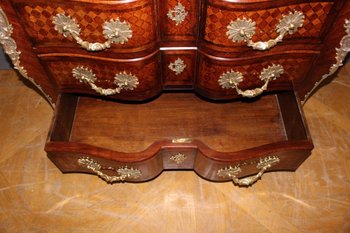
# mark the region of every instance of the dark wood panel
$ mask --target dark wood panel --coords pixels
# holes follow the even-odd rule
[[[329,74],[331,66],[337,63],[336,55],[338,51],[335,49],[340,47],[340,42],[343,37],[347,35],[345,27],[345,20],[350,20],[350,1],[344,1],[344,5],[339,4],[337,11],[333,14],[336,16],[336,20],[333,23],[333,27],[330,28],[329,32],[325,38],[323,42],[323,47],[320,54],[318,58],[310,68],[309,72],[307,76],[307,80],[300,80],[295,84],[295,88],[300,94],[302,101],[305,97],[309,97],[312,93],[310,93],[311,90],[315,91],[314,87],[317,87],[318,83],[324,75]]]
[[[235,9],[236,5],[233,3],[227,3],[226,1],[224,5],[216,4],[221,2],[219,1],[209,1],[206,10],[205,28],[203,32],[203,39],[208,42],[217,45],[229,47],[246,46],[246,42],[233,42],[226,36],[227,27],[231,21],[244,18],[253,20],[256,24],[256,31],[252,38],[252,41],[266,41],[277,37],[276,26],[283,15],[288,15],[289,12],[299,11],[303,13],[305,17],[303,26],[297,30],[294,34],[286,36],[283,40],[286,41],[298,38],[317,38],[321,37],[321,33],[322,27],[333,5],[333,2],[309,2],[290,5],[284,5],[276,8],[272,3],[269,7],[257,5],[254,9],[249,9],[249,4],[243,9]]]
[[[229,58],[222,58],[209,55],[210,54],[200,53],[200,57],[197,77],[195,83],[195,90],[200,94],[209,98],[216,99],[224,99],[241,98],[233,88],[225,89],[221,87],[218,81],[222,74],[232,71],[239,72],[243,75],[244,79],[238,86],[241,90],[253,89],[261,86],[265,83],[258,78],[263,70],[263,69],[274,64],[283,66],[284,72],[280,77],[275,80],[270,82],[268,86],[267,92],[279,90],[293,90],[293,82],[304,78],[310,66],[315,58],[315,54],[305,54],[291,53],[287,55],[285,54],[277,54],[270,56],[262,56],[235,59]]]
[[[163,89],[167,90],[168,89],[192,89],[195,75],[197,54],[197,50],[162,50],[162,62],[163,84]],[[176,59],[180,59],[183,63],[185,67],[181,73],[177,73],[169,68],[169,64],[175,64]]]
[[[102,26],[104,22],[118,18],[122,21],[126,21],[130,24],[132,32],[132,36],[127,43],[121,44],[113,44],[112,47],[119,50],[128,49],[129,53],[133,49],[137,51],[151,47],[157,42],[157,33],[156,12],[155,5],[153,0],[145,0],[135,1],[127,3],[123,2],[114,2],[114,4],[93,4],[93,2],[76,2],[73,4],[69,1],[47,1],[43,0],[35,1],[28,1],[26,0],[20,1],[15,0],[13,4],[28,34],[33,42],[34,46],[45,46],[80,47],[72,37],[65,37],[54,30],[55,26],[52,22],[53,16],[59,13],[63,13],[74,19],[81,29],[80,36],[82,39],[93,43],[97,42],[102,43],[107,40],[102,33],[103,29]]]
[[[114,83],[114,78],[116,74],[126,72],[127,74],[131,74],[137,77],[139,84],[134,90],[122,90],[121,92],[114,95],[108,95],[107,98],[112,98],[128,100],[144,100],[155,96],[161,92],[162,84],[159,65],[160,61],[160,57],[159,53],[154,53],[144,57],[133,59],[120,59],[98,58],[82,56],[71,54],[57,54],[57,56],[49,56],[41,57],[42,62],[51,78],[57,82],[57,85],[61,92],[85,93],[100,96],[96,91],[92,90],[89,84],[80,81],[73,77],[72,72],[74,68],[82,66],[91,70],[96,76],[95,84],[99,87],[106,89],[109,88],[113,89],[118,86]]]
[[[160,31],[161,39],[164,41],[191,41],[195,42],[198,34],[199,18],[200,0],[184,0],[180,1],[172,0],[167,1],[159,1],[159,13]],[[172,12],[179,3],[181,4],[184,9],[186,15],[182,22],[177,22],[168,17],[169,11],[174,17],[176,14],[176,12]]]
[[[101,101],[90,98],[80,98],[76,113],[71,140],[75,142],[88,144],[121,152],[138,152],[144,150],[156,141],[177,138],[190,138],[202,141],[206,145],[215,150],[224,152],[237,151],[284,140],[286,136],[283,130],[276,99],[272,96],[250,103],[235,102],[229,103],[211,103],[201,99],[190,93],[171,93],[162,95],[154,101],[138,105],[118,103],[107,101]]]
[[[0,1],[0,6],[4,11],[9,21],[13,28],[11,37],[14,39],[17,45],[16,48],[20,55],[19,59],[20,63],[19,65],[24,68],[27,72],[28,76],[34,80],[37,85],[43,90],[47,97],[51,99],[52,103],[56,102],[58,95],[58,91],[54,83],[49,80],[44,70],[34,52],[32,46],[31,42],[29,38],[24,29],[25,29],[17,16],[16,11],[8,0],[3,0],[5,1]]]

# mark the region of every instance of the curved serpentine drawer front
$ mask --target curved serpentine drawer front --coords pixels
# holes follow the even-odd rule
[[[308,71],[310,66],[315,58],[315,54],[281,54],[270,56],[265,56],[252,58],[238,59],[223,59],[219,57],[215,57],[202,53],[199,60],[198,76],[195,83],[195,90],[202,95],[210,98],[219,99],[227,99],[239,97],[254,97],[261,94],[266,91],[289,90],[293,88],[293,82],[302,81]]]
[[[62,91],[67,92],[84,93],[108,97],[112,96],[119,99],[130,100],[141,100],[148,99],[160,93],[162,89],[161,82],[160,68],[159,64],[160,57],[157,52],[148,56],[137,59],[124,59],[114,60],[105,58],[91,57],[86,58],[82,57],[67,56],[41,57],[42,61],[52,79],[56,81],[58,88]]]
[[[151,0],[142,0],[132,1],[126,4],[124,1],[113,1],[107,4],[103,0],[104,4],[82,1],[46,1],[42,0],[36,1],[13,0],[14,4],[17,10],[23,19],[24,27],[33,42],[35,46],[56,46],[67,47],[77,46],[75,36],[80,38],[84,41],[91,43],[105,43],[108,39],[112,40],[111,47],[119,49],[140,49],[154,45],[156,41],[156,26],[155,3]],[[122,38],[122,40],[116,39],[117,38]]]
[[[319,2],[315,1],[301,1],[297,4],[293,3],[286,5],[285,1],[267,1],[263,3],[246,4],[245,1],[240,1],[241,4],[237,3],[228,3],[222,0],[209,0],[207,3],[205,18],[205,28],[203,32],[203,39],[210,44],[216,45],[215,48],[220,50],[222,46],[232,49],[239,47],[250,47],[257,50],[266,50],[275,46],[283,41],[287,41],[294,44],[293,40],[310,39],[320,39],[322,28],[333,5],[332,1]]]

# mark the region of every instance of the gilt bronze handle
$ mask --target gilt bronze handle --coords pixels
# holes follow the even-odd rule
[[[237,94],[250,98],[255,97],[263,93],[267,89],[269,82],[276,79],[281,76],[284,72],[284,70],[283,66],[274,64],[266,68],[264,68],[259,77],[260,81],[264,81],[264,84],[260,87],[254,89],[246,90],[241,90],[238,86],[244,79],[243,74],[239,72],[231,70],[224,73],[219,77],[218,82],[220,86],[224,89],[228,89],[232,88],[236,90]]]
[[[98,93],[105,96],[117,94],[121,92],[123,90],[132,90],[138,86],[139,84],[138,78],[130,73],[129,74],[124,71],[116,74],[114,78],[114,84],[118,85],[117,86],[116,88],[106,88],[98,87],[95,83],[96,79],[96,75],[89,69],[83,66],[78,66],[72,70],[72,74],[75,78],[81,82],[83,82],[89,84],[91,88],[92,89]]]
[[[244,17],[230,22],[226,29],[228,29],[226,33],[227,37],[234,42],[239,42],[243,41],[247,42],[247,46],[251,47],[256,50],[267,50],[273,47],[278,43],[281,42],[286,34],[292,34],[296,32],[299,28],[303,26],[305,16],[304,16],[302,12],[298,11],[290,12],[286,15],[283,15],[276,27],[276,31],[279,35],[275,38],[267,41],[263,41],[253,42],[251,39],[255,33],[256,29],[256,23],[252,20]]]
[[[86,168],[90,170],[102,179],[104,180],[108,183],[121,182],[126,180],[127,179],[136,179],[141,177],[142,175],[141,171],[137,169],[125,167],[121,167],[117,169],[116,169],[112,167],[104,167],[96,161],[88,157],[83,157],[85,158],[79,158],[78,160],[78,164],[82,167]],[[116,176],[111,176],[104,173],[100,170],[112,170],[117,172],[119,174]]]
[[[55,30],[57,31],[65,37],[70,37],[74,38],[79,45],[83,48],[89,51],[99,51],[104,50],[111,47],[112,43],[123,44],[127,43],[130,38],[132,38],[133,32],[129,23],[125,21],[122,21],[118,18],[114,19],[104,22],[102,26],[103,30],[103,34],[106,39],[105,43],[100,43],[96,42],[94,43],[83,40],[80,36],[80,32],[81,30],[79,25],[77,24],[75,19],[62,13],[58,13],[57,15],[53,17],[53,21],[52,21],[55,26]]]
[[[279,157],[273,156],[267,156],[269,157],[262,158],[257,165],[257,169],[261,169],[260,170],[256,175],[240,179],[236,176],[242,171],[240,167],[238,166],[231,166],[223,168],[218,170],[217,175],[221,177],[227,178],[231,178],[234,184],[240,186],[250,186],[255,183],[258,179],[260,179],[266,170],[279,163],[280,161]]]

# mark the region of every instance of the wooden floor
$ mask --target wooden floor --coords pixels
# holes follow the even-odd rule
[[[43,149],[52,115],[52,109],[36,92],[24,85],[12,71],[0,71],[0,232],[119,232],[145,233],[182,232],[218,233],[225,232],[271,232],[275,233],[288,232],[350,232],[350,63],[340,71],[333,82],[319,90],[304,106],[306,116],[315,145],[312,155],[295,173],[283,172],[266,174],[252,188],[239,188],[230,183],[213,183],[202,179],[192,172],[165,172],[153,181],[139,184],[122,184],[108,185],[98,177],[79,174],[62,174],[47,158]]]

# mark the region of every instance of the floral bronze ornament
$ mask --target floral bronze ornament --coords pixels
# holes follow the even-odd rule
[[[238,19],[234,21],[231,21],[231,22],[227,27],[228,30],[226,34],[229,37],[227,38],[231,40],[234,42],[248,41],[255,33],[256,25],[256,23],[250,19],[246,19],[244,16],[243,19]]]
[[[142,175],[141,171],[137,169],[133,168],[129,168],[126,166],[116,169],[112,167],[104,167],[96,161],[95,160],[88,157],[78,158],[78,164],[82,167],[86,168],[90,170],[102,179],[106,181],[108,183],[112,183],[125,181],[127,179],[137,179],[141,177]],[[106,174],[101,171],[104,170],[110,170],[118,172],[118,176],[111,176]]]
[[[178,75],[182,73],[186,67],[186,65],[182,59],[178,58],[174,61],[175,62],[170,63],[168,67],[170,70],[174,71],[176,75]]]
[[[347,55],[350,51],[350,19],[346,19],[344,25],[346,35],[341,39],[339,48],[336,48],[336,54],[335,58],[336,62],[331,66],[328,73],[322,76],[322,78],[317,82],[315,84],[311,91],[306,94],[302,103],[304,103],[322,82],[330,76],[334,74],[338,69],[340,67],[343,65],[343,62]]]
[[[92,89],[98,93],[105,96],[117,94],[121,92],[123,90],[132,90],[136,88],[139,84],[138,78],[135,76],[131,74],[129,74],[124,71],[116,74],[114,78],[114,84],[118,85],[115,89],[110,88],[106,88],[98,87],[95,83],[96,79],[96,75],[92,72],[92,70],[87,68],[83,66],[78,66],[72,70],[72,76],[81,82],[83,82],[89,84],[91,88]]]
[[[238,86],[243,80],[243,75],[242,73],[231,70],[226,72],[221,75],[218,81],[220,86],[225,89],[234,88]]]
[[[258,50],[266,50],[274,47],[277,43],[281,42],[286,34],[292,34],[296,32],[299,28],[303,26],[305,16],[299,11],[290,12],[286,15],[283,15],[276,27],[276,31],[279,35],[275,39],[271,39],[267,41],[263,41],[253,42],[251,39],[255,33],[256,27],[256,23],[250,19],[246,19],[244,16],[242,19],[238,19],[234,21],[231,21],[227,27],[228,31],[226,33],[227,37],[234,42],[240,42],[242,41],[247,42],[247,45],[252,48]]]
[[[104,50],[111,47],[113,43],[121,44],[125,44],[132,37],[133,33],[131,27],[129,23],[125,21],[121,21],[119,18],[113,19],[109,21],[104,22],[103,27],[102,25],[103,30],[103,34],[106,39],[105,43],[92,43],[85,41],[80,38],[80,34],[81,30],[75,19],[71,18],[70,16],[66,16],[65,14],[60,13],[53,17],[53,22],[55,30],[57,31],[65,37],[73,37],[80,46],[85,49],[89,51],[99,51]]]
[[[223,168],[218,170],[217,175],[217,176],[225,178],[228,178],[233,179],[232,180],[235,185],[242,186],[250,186],[260,179],[266,170],[274,166],[280,162],[280,159],[276,156],[270,156],[262,158],[261,158],[258,164],[257,164],[256,168],[261,170],[256,175],[249,177],[241,179],[240,179],[236,176],[243,171],[242,170],[239,166],[231,166]]]
[[[237,94],[241,95],[244,97],[252,98],[262,94],[267,89],[269,82],[276,79],[281,76],[284,72],[283,66],[274,64],[270,66],[267,66],[269,67],[263,69],[259,77],[260,80],[264,82],[263,86],[250,90],[241,90],[238,86],[244,79],[243,74],[239,72],[231,70],[224,73],[219,77],[218,82],[220,86],[224,89],[229,89],[231,88],[236,90]]]
[[[179,2],[178,3],[174,8],[175,9],[170,9],[167,14],[168,18],[176,22],[176,26],[177,26],[183,22],[188,14],[188,13],[183,5]]]
[[[0,6],[0,44],[1,44],[3,48],[5,53],[8,55],[12,62],[14,69],[18,70],[18,71],[23,77],[27,79],[35,85],[44,95],[52,106],[53,107],[55,106],[53,102],[52,101],[51,97],[46,94],[41,87],[41,86],[36,83],[33,78],[29,77],[29,76],[26,69],[22,66],[21,65],[20,57],[21,53],[17,48],[17,44],[15,40],[11,37],[13,32],[13,27],[9,22],[5,13]]]
[[[171,160],[175,162],[177,164],[182,164],[187,158],[185,154],[181,153],[177,153],[177,154],[171,156],[170,159]]]

